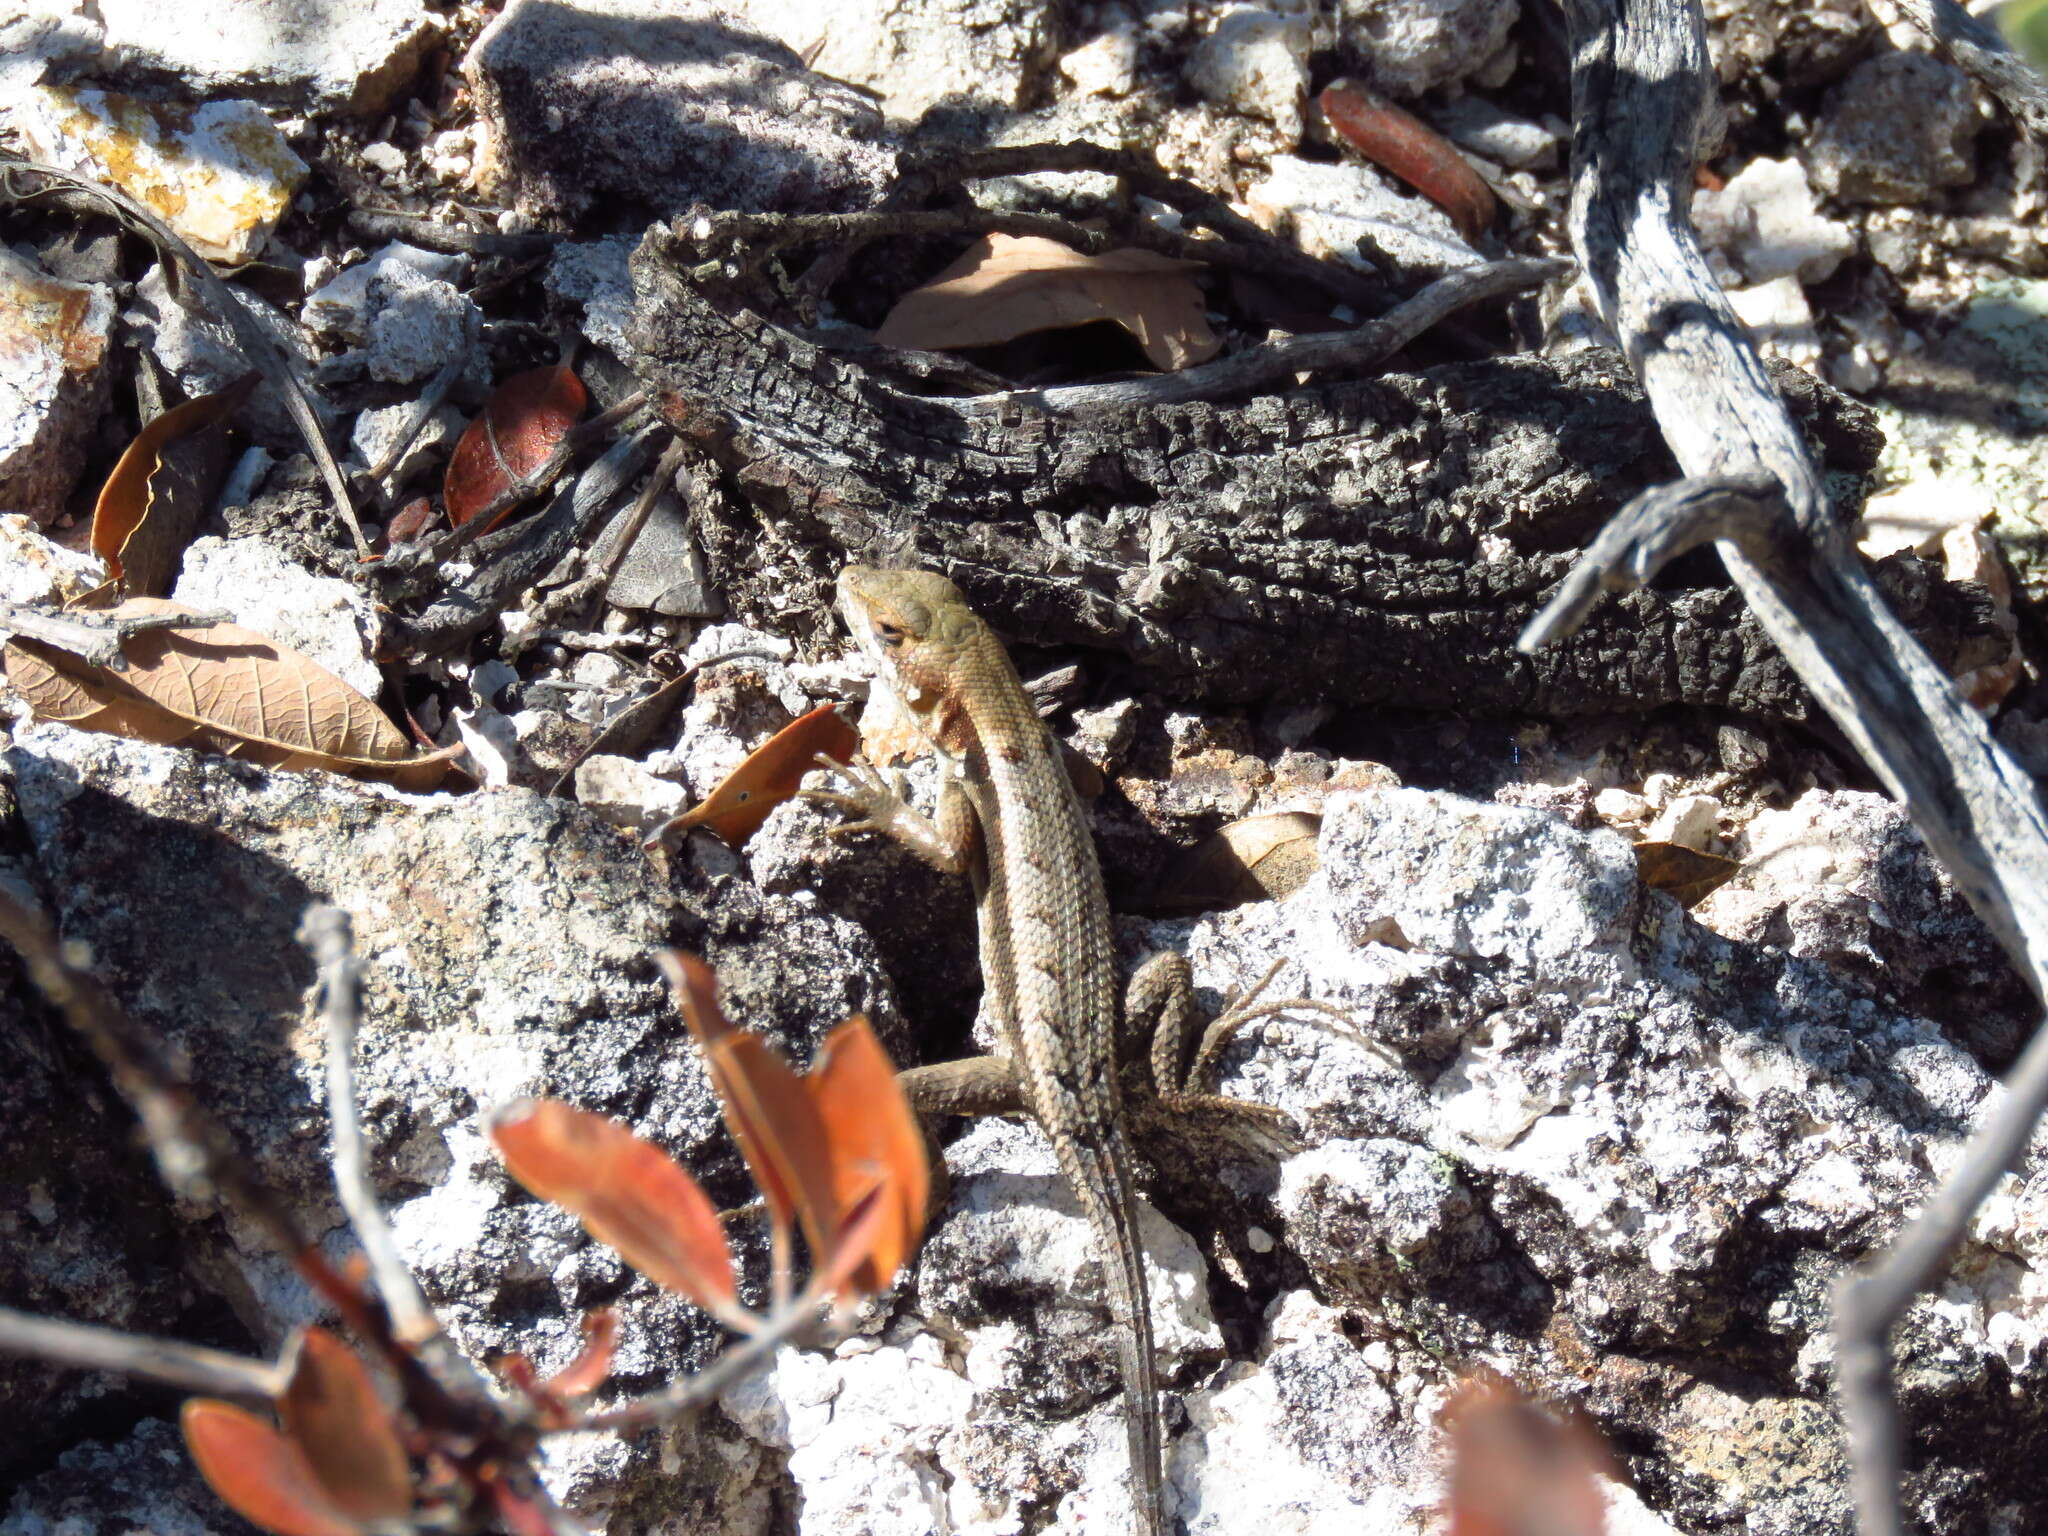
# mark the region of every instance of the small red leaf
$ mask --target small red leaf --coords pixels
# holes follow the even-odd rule
[[[586,1395],[602,1383],[610,1373],[619,1330],[619,1320],[616,1311],[606,1308],[588,1314],[582,1319],[583,1346],[577,1357],[543,1384],[543,1389],[556,1398],[571,1399]]]
[[[1535,1407],[1504,1381],[1479,1377],[1468,1380],[1443,1413],[1453,1446],[1446,1500],[1448,1536],[1604,1536],[1606,1507],[1596,1479],[1611,1463],[1598,1438],[1580,1425],[1562,1423]]]
[[[460,526],[515,491],[529,495],[539,487],[530,483],[586,408],[587,392],[575,373],[566,364],[530,369],[506,379],[495,391],[483,412],[465,431],[452,455],[444,481],[443,500],[451,524]],[[486,531],[510,513],[511,503],[494,512]]]
[[[369,1372],[357,1355],[332,1334],[312,1326],[302,1334],[292,1374],[278,1404],[286,1435],[301,1448],[335,1507],[354,1520],[369,1523],[406,1515],[413,1506],[412,1472],[390,1412],[379,1397]]]
[[[826,1040],[806,1078],[829,1151],[838,1206],[833,1268],[843,1270],[846,1283],[858,1293],[873,1294],[887,1287],[915,1247],[923,1228],[930,1191],[930,1174],[924,1135],[899,1083],[894,1066],[864,1018],[856,1017],[839,1026]],[[858,1235],[850,1229],[870,1191],[883,1209]],[[847,1266],[849,1242],[860,1250],[859,1262]]]
[[[220,1400],[191,1398],[182,1406],[181,1425],[188,1448],[205,1480],[228,1505],[255,1524],[280,1536],[362,1536],[366,1528],[337,1510],[301,1448],[258,1416]]]
[[[772,1220],[784,1229],[794,1214],[816,1261],[829,1252],[837,1211],[831,1158],[807,1085],[765,1039],[732,1026],[718,1004],[716,982],[710,967],[697,958],[670,951],[658,955],[690,1030],[698,1042],[731,1131],[767,1204]]]
[[[648,840],[651,845],[672,829],[705,828],[736,849],[752,835],[775,807],[795,795],[805,774],[818,766],[816,758],[821,753],[843,763],[850,762],[859,745],[859,734],[833,706],[824,704],[789,724],[750,754],[698,804],[663,827]]]
[[[728,1246],[716,1211],[696,1181],[667,1154],[620,1123],[555,1100],[527,1101],[502,1113],[491,1126],[491,1137],[512,1175],[535,1194],[578,1215],[587,1231],[648,1277],[717,1314],[736,1308],[736,1288]]]

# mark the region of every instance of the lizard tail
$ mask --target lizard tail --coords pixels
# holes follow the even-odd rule
[[[1069,1173],[1084,1202],[1104,1258],[1121,1374],[1125,1390],[1125,1413],[1136,1536],[1164,1536],[1168,1529],[1162,1490],[1162,1444],[1151,1313],[1134,1194],[1129,1174],[1129,1155],[1118,1134],[1110,1146],[1075,1145],[1072,1149],[1077,1166]]]

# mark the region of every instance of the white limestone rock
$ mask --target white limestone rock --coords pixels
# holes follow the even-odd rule
[[[1519,12],[1518,0],[1338,0],[1337,20],[1340,45],[1377,89],[1406,99],[1474,76],[1502,53]]]
[[[1300,140],[1309,81],[1308,63],[1310,32],[1305,18],[1254,8],[1227,10],[1195,49],[1188,62],[1187,77],[1198,92],[1209,101],[1276,124],[1284,144],[1290,147]]]
[[[1704,245],[1732,260],[1750,283],[1763,283],[1788,275],[1810,284],[1825,280],[1856,247],[1855,234],[1847,225],[1822,216],[1804,168],[1797,161],[1760,158],[1752,161],[1718,190],[1702,189],[1693,195],[1692,214]]]
[[[1312,162],[1289,154],[1272,156],[1269,174],[1248,190],[1244,206],[1251,217],[1263,227],[1290,234],[1308,252],[1364,267],[1374,264],[1360,253],[1361,242],[1405,271],[1444,271],[1482,262],[1484,258],[1465,241],[1445,213],[1424,198],[1398,190],[1371,166]]]
[[[365,589],[347,582],[313,574],[262,539],[202,537],[188,546],[172,598],[197,609],[223,611],[236,623],[306,655],[368,697],[375,698],[383,687],[379,669],[369,654],[369,640],[377,624]]]

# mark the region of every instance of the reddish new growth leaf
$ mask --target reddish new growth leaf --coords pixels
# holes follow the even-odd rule
[[[188,1447],[205,1480],[226,1503],[252,1522],[281,1536],[360,1536],[378,1523],[405,1518],[414,1508],[412,1472],[390,1412],[379,1398],[367,1369],[348,1347],[326,1331],[310,1327],[301,1335],[291,1378],[279,1402],[283,1431],[253,1413],[219,1400],[200,1398],[185,1403],[180,1419]]]
[[[514,1178],[535,1194],[578,1215],[587,1231],[648,1277],[729,1321],[741,1322],[731,1258],[717,1212],[696,1181],[667,1154],[620,1123],[555,1100],[523,1101],[499,1115],[491,1127],[491,1138]]]
[[[1444,1412],[1444,1420],[1452,1441],[1452,1460],[1445,1503],[1449,1536],[1604,1536],[1605,1520],[1599,1477],[1610,1471],[1611,1461],[1597,1437],[1580,1425],[1563,1423],[1535,1407],[1499,1379],[1475,1378],[1466,1383]]]
[[[850,762],[859,745],[859,734],[832,705],[822,705],[789,724],[750,754],[698,804],[661,827],[646,840],[646,846],[656,846],[669,832],[704,827],[736,849],[759,828],[772,810],[796,793],[805,774],[816,767],[820,753],[843,763]]]
[[[466,430],[453,452],[445,478],[443,499],[450,523],[458,526],[490,510],[486,532],[507,516],[519,500],[539,489],[536,478],[582,413],[588,396],[576,374],[565,364],[526,370],[502,382],[482,413]]]
[[[850,1019],[829,1036],[808,1076],[800,1079],[766,1041],[735,1028],[721,1011],[711,968],[693,957],[669,952],[660,958],[726,1108],[727,1120],[776,1222],[785,1226],[792,1215],[802,1226],[821,1288],[830,1293],[874,1293],[887,1285],[915,1247],[924,1223],[930,1176],[923,1135],[889,1060],[864,1018]]]

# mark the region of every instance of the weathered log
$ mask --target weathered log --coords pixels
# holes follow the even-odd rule
[[[911,395],[747,310],[715,302],[678,272],[654,235],[633,260],[637,302],[629,362],[657,394],[664,418],[720,467],[728,495],[697,529],[717,578],[739,614],[780,627],[829,624],[823,585],[847,559],[942,568],[1015,640],[1102,648],[1127,657],[1140,684],[1173,696],[1228,704],[1282,696],[1480,714],[1578,714],[1688,703],[1795,720],[1808,714],[1808,699],[1732,586],[1705,561],[1685,580],[1611,602],[1568,644],[1522,656],[1515,639],[1586,539],[1633,495],[1676,474],[1642,395],[1618,354],[1486,360],[1230,399],[1062,408],[1046,403],[1077,391],[978,399]],[[1880,444],[1867,411],[1790,369],[1780,384],[1827,464],[1857,483]],[[1902,564],[1900,593],[1936,648],[1956,655],[1990,638],[1988,616],[1969,597]]]

